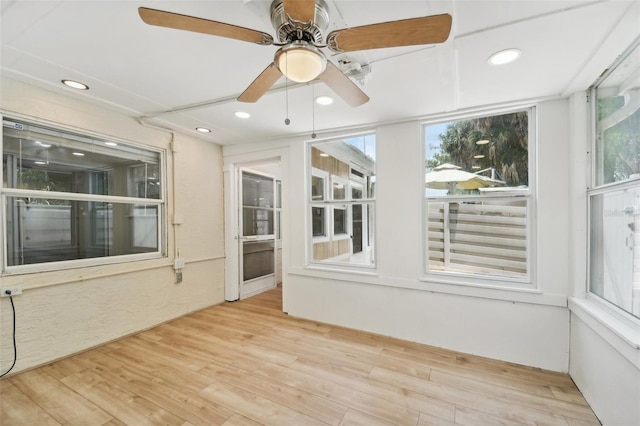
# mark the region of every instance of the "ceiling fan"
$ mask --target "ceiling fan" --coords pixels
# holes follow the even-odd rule
[[[449,14],[436,15],[385,22],[331,31],[323,42],[323,33],[330,23],[325,0],[274,0],[271,5],[271,21],[277,33],[279,43],[268,33],[221,22],[143,7],[139,7],[139,15],[146,24],[213,35],[264,45],[279,46],[274,59],[237,99],[242,102],[256,102],[283,75],[294,82],[308,82],[317,78],[327,85],[350,105],[355,107],[367,102],[369,98],[355,83],[326,57],[320,49],[325,48],[338,53],[381,48],[441,43],[447,40],[450,32],[452,19]]]

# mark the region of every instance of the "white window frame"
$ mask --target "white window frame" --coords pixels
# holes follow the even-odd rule
[[[16,114],[10,115],[0,114],[1,120],[14,120],[61,131],[106,141],[111,141],[121,145],[145,150],[159,155],[159,165],[161,180],[160,199],[151,199],[122,196],[106,196],[83,193],[74,193],[18,189],[5,187],[3,183],[0,187],[0,218],[2,233],[0,244],[1,275],[14,275],[41,272],[57,271],[72,268],[105,265],[167,257],[166,191],[166,151],[110,136],[103,135],[83,129],[77,129],[57,123],[45,122],[32,117]],[[53,199],[75,201],[120,203],[132,206],[151,206],[156,208],[158,213],[157,222],[157,240],[158,250],[150,252],[66,260],[60,261],[8,266],[7,241],[7,197],[27,197],[45,199]],[[0,128],[0,149],[4,155],[3,143],[4,133],[4,124]]]
[[[348,179],[336,176],[331,176],[330,191],[330,200],[336,202],[331,206],[330,225],[330,234],[331,240],[341,240],[350,238],[352,232],[350,220],[351,216],[351,204],[346,202],[350,199],[350,193],[351,189],[350,182]],[[344,210],[344,219],[345,233],[336,233],[335,228],[335,210]],[[336,184],[338,185],[342,185],[344,189],[344,198],[340,199],[334,198],[334,189]],[[346,204],[339,204],[342,200]]]
[[[353,250],[352,233],[352,204],[361,204],[367,206],[367,212],[371,211],[372,205],[375,213],[375,198],[371,199],[364,190],[365,185],[363,183],[363,198],[356,200],[351,200],[351,179],[334,175],[330,173],[312,166],[311,155],[307,155],[307,170],[311,170],[311,173],[306,172],[307,210],[307,221],[312,220],[312,209],[319,206],[315,205],[320,200],[312,200],[311,185],[313,176],[322,177],[326,176],[325,183],[325,198],[323,202],[325,210],[325,227],[328,235],[307,238],[307,267],[346,272],[360,272],[369,274],[376,270],[377,266],[373,256],[371,264],[359,263],[348,263],[336,261],[318,260],[313,259],[313,247],[314,243],[349,240],[349,253]],[[334,220],[333,213],[336,208],[344,209],[347,232],[343,234],[335,234],[334,229]],[[363,135],[371,135],[375,133],[371,131],[365,133],[349,135],[324,140],[307,141],[307,151],[309,154],[314,144],[319,143],[337,141]],[[339,182],[345,185],[345,200],[335,200],[333,194],[333,182]],[[350,174],[352,169],[358,170],[357,165],[347,162]],[[368,232],[369,216],[362,220],[367,226],[364,230]],[[366,242],[371,245],[375,238],[367,235]],[[312,223],[307,222],[310,229],[312,229]],[[375,250],[371,248],[374,254]]]
[[[509,107],[487,110],[477,113],[443,115],[424,122],[422,128],[422,134],[424,139],[426,133],[425,128],[431,125],[490,116],[495,116],[523,111],[528,111],[528,189],[526,194],[520,195],[507,195],[477,196],[473,195],[428,197],[424,194],[424,183],[422,187],[422,254],[423,270],[420,280],[426,283],[434,283],[438,285],[472,287],[480,289],[531,292],[540,293],[535,279],[536,261],[535,253],[536,249],[535,233],[536,225],[535,209],[536,199],[536,178],[537,162],[536,158],[537,134],[537,117],[535,105],[530,104],[514,107]],[[461,202],[479,200],[511,200],[526,200],[526,275],[522,277],[511,277],[494,274],[467,273],[451,271],[435,271],[429,270],[428,226],[428,201],[449,202]],[[422,169],[426,160],[426,141],[422,139]]]
[[[313,208],[324,209],[324,235],[312,236],[313,242],[315,243],[329,241],[331,237],[332,233],[330,226],[332,222],[329,217],[331,212],[327,206],[321,206],[313,205],[311,208],[311,214],[313,214]],[[312,168],[312,177],[317,177],[323,179],[323,192],[322,199],[316,201],[324,201],[328,200],[329,190],[329,179],[330,181],[329,173],[325,171],[316,168]],[[311,200],[312,202],[317,200]],[[310,198],[312,197],[310,193]],[[311,217],[313,221],[313,217],[311,216]]]
[[[611,194],[619,191],[636,187],[640,184],[640,178],[632,178],[614,182],[597,184],[597,158],[596,153],[598,149],[597,120],[597,91],[599,86],[611,73],[615,72],[617,68],[640,44],[639,37],[596,81],[588,90],[588,98],[590,102],[590,118],[589,122],[590,148],[590,184],[587,190],[587,244],[586,281],[584,289],[586,306],[583,301],[577,300],[572,301],[577,308],[590,312],[597,318],[629,343],[640,349],[640,319],[616,304],[591,291],[592,243],[592,201],[595,196]]]

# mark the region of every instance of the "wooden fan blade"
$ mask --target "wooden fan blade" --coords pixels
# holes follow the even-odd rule
[[[282,75],[282,74],[275,64],[276,63],[271,63],[249,86],[237,99],[238,101],[242,102],[253,103],[260,99],[267,90],[269,90]]]
[[[327,44],[330,49],[337,52],[347,52],[370,49],[440,43],[446,41],[449,36],[452,22],[451,14],[443,14],[374,24],[332,31],[327,37]]]
[[[313,22],[315,17],[315,0],[283,0],[283,5],[286,16],[287,15],[292,19],[297,21],[304,22]]]
[[[271,35],[263,32],[233,25],[210,20],[153,9],[142,7],[138,9],[140,16],[145,23],[152,25],[218,36],[265,45],[269,45],[273,44],[273,39]]]
[[[325,70],[318,78],[333,90],[337,94],[351,106],[354,107],[361,105],[369,101],[369,97],[346,75],[329,61],[327,61],[327,66]]]

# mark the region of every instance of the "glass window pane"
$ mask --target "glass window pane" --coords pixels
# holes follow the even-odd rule
[[[337,235],[347,234],[347,212],[346,207],[334,207],[333,215],[334,223],[334,234]]]
[[[321,201],[325,199],[324,188],[324,178],[314,175],[312,177],[311,190],[312,196],[312,200],[317,201]]]
[[[325,229],[325,207],[312,207],[312,233],[313,237],[326,236]]]
[[[503,194],[526,194],[529,180],[528,161],[528,145],[529,123],[528,110],[513,113],[475,118],[425,125],[425,192],[428,197],[493,194],[497,192]]]
[[[526,225],[527,199],[514,200],[506,202],[502,200],[490,200],[466,203],[442,201],[429,201],[428,206],[428,270],[484,275],[497,275],[515,278],[525,278],[527,274],[527,256]]]
[[[345,200],[346,198],[346,187],[347,185],[343,182],[338,181],[334,181],[333,183],[332,181],[332,191],[333,200]]]
[[[640,318],[640,248],[640,187],[634,187],[591,196],[590,263],[590,291],[634,315]]]
[[[354,186],[352,183],[351,192],[352,190],[351,197],[353,200],[362,199],[363,197],[363,192],[361,187]]]
[[[309,239],[311,260],[315,262],[337,263],[354,266],[374,266],[375,224],[375,207],[374,190],[376,178],[375,163],[375,133],[367,135],[310,143],[308,152],[311,163],[309,180],[311,185],[310,228]]]
[[[630,55],[599,84],[596,91],[596,185],[600,185],[635,178],[640,178],[640,91],[637,85],[640,68],[640,46],[637,46]]]
[[[473,117],[426,125],[424,129],[425,145],[425,172],[424,179],[426,238],[427,272],[440,272],[472,275],[476,277],[502,277],[523,281],[529,277],[528,206],[532,195],[529,190],[529,156],[530,110],[524,110],[503,114]]]
[[[243,254],[243,280],[245,281],[271,274],[275,272],[274,249],[274,241],[256,241],[252,242],[244,242],[242,246]]]
[[[271,235],[274,234],[274,209],[268,209],[249,207],[243,207],[243,236]]]
[[[29,198],[8,196],[6,200],[7,222],[7,250],[8,266],[123,255],[129,254],[159,251],[158,240],[158,206],[116,203]]]
[[[243,172],[242,176],[243,184],[242,190],[243,196],[243,206],[266,207],[274,207],[274,182],[273,178],[257,175],[251,173]]]
[[[123,145],[112,141],[96,139],[72,133],[10,120],[3,120],[3,146],[4,186],[10,188],[34,190],[121,196],[156,199],[162,198],[160,167],[160,153]]]

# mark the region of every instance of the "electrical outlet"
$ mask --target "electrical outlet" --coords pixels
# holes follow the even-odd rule
[[[179,272],[176,272],[176,283],[180,283],[182,282],[183,274],[181,271],[177,271]]]
[[[11,286],[9,287],[1,287],[0,290],[0,297],[5,297],[14,296],[22,294],[22,290],[21,286]]]

